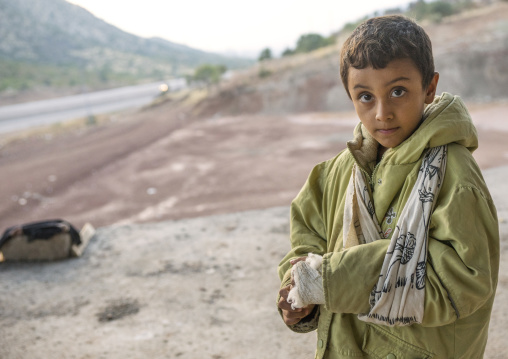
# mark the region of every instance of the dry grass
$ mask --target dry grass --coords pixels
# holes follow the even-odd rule
[[[4,134],[0,134],[0,148],[18,141],[25,141],[35,137],[52,139],[51,138],[65,134],[71,131],[76,131],[83,130],[92,126],[100,126],[116,120],[117,116],[110,114],[105,115],[97,115],[93,116],[93,122],[87,117],[78,118],[41,126]]]

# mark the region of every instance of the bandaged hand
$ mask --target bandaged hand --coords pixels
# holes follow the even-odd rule
[[[291,306],[291,304],[287,302],[287,298],[290,290],[291,290],[291,285],[287,286],[279,290],[280,299],[278,305],[282,313],[283,319],[286,324],[291,326],[296,324],[306,317],[311,313],[315,306],[316,305],[310,305],[306,307],[302,308],[294,309]]]
[[[321,267],[322,265],[322,256],[310,253],[304,262],[303,260],[296,262],[293,266],[291,271],[293,286],[288,295],[287,301],[290,303],[293,309],[302,308],[310,304],[325,304],[324,295],[324,291],[322,283]]]

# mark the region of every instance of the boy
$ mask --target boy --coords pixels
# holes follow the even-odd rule
[[[317,165],[291,206],[291,250],[280,263],[279,276],[282,282],[277,304],[284,321],[292,331],[305,332],[317,329],[317,358],[482,358],[485,349],[489,320],[495,294],[499,261],[499,237],[496,210],[480,171],[471,154],[477,147],[477,134],[461,98],[445,93],[435,96],[439,77],[434,68],[430,39],[420,26],[404,16],[384,16],[367,20],[356,29],[343,45],[340,62],[341,79],[361,122],[354,131],[354,140],[348,142],[348,148],[332,159]]]

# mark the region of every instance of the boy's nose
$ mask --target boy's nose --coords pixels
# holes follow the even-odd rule
[[[393,113],[390,105],[387,103],[383,101],[378,101],[376,108],[376,120],[381,121],[387,121],[393,119]]]

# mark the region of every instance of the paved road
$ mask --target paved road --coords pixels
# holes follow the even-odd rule
[[[150,103],[156,96],[160,94],[160,86],[164,82],[157,82],[148,84],[118,88],[114,89],[47,100],[6,106],[0,107],[0,133],[12,132],[37,126],[50,124],[74,119],[132,108],[140,107]],[[176,89],[185,86],[184,80],[180,79],[175,79],[167,83],[170,89]]]

